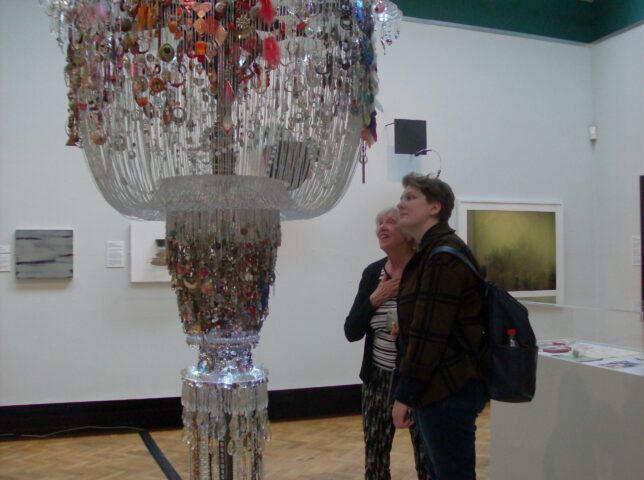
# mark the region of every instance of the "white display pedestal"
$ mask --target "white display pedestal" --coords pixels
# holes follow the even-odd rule
[[[491,402],[491,479],[496,480],[644,480],[644,376],[622,372],[539,355],[536,396],[531,403],[521,404]]]

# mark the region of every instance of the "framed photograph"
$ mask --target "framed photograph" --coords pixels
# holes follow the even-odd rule
[[[460,200],[458,204],[457,233],[466,241],[490,280],[504,288],[517,298],[560,304],[564,302],[563,223],[562,204],[518,203]]]
[[[165,222],[151,221],[141,221],[137,222],[131,222],[130,227],[131,276],[131,282],[135,283],[142,282],[170,282],[171,280],[165,261]]]
[[[640,178],[640,272],[642,275],[642,279],[640,283],[640,287],[642,295],[642,298],[640,298],[640,310],[644,313],[644,256],[642,253],[642,242],[644,239],[644,175],[641,175]]]

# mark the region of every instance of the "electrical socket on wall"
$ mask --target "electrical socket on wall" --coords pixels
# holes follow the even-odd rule
[[[592,142],[594,142],[597,140],[598,136],[597,130],[597,126],[593,125],[592,125],[588,127],[589,140]]]

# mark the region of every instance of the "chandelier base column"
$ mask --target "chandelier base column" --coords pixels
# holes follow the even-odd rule
[[[182,371],[183,436],[189,447],[190,480],[259,480],[263,478],[263,454],[265,443],[268,439],[268,380],[266,370],[252,365],[250,354],[257,338],[225,339],[220,342],[201,345],[199,363]]]

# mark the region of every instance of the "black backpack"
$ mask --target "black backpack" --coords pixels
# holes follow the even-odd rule
[[[456,257],[468,266],[475,275],[485,285],[484,296],[486,322],[485,337],[490,355],[490,363],[486,378],[490,398],[498,401],[516,403],[531,401],[535,393],[538,349],[535,335],[530,325],[527,309],[504,289],[484,279],[478,270],[467,257],[454,248],[447,246],[439,246],[432,251],[429,258],[440,253],[447,253]],[[515,329],[518,347],[508,346],[508,329]]]

